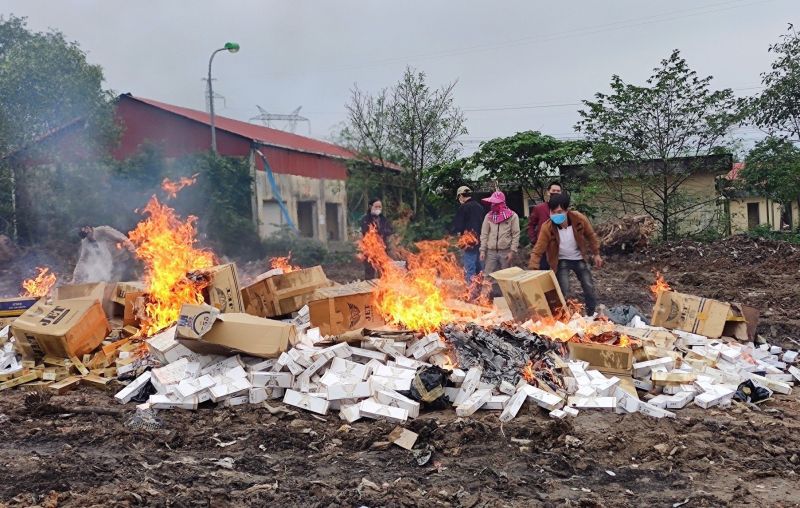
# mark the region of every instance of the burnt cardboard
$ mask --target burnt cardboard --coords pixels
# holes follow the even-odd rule
[[[565,308],[564,298],[554,273],[549,270],[524,270],[518,267],[512,267],[489,274],[497,281],[514,319],[519,322],[540,318],[555,317]]]
[[[288,349],[290,340],[294,340],[296,332],[294,325],[278,321],[261,318],[242,313],[219,313],[218,309],[207,305],[183,305],[177,325],[176,340],[196,353],[229,355],[238,353],[263,358],[276,358]]]
[[[131,292],[142,293],[147,289],[143,281],[127,281],[125,282],[118,282],[115,287],[111,300],[120,305],[125,305],[126,295]]]
[[[308,305],[310,314],[311,327],[320,327],[320,332],[323,336],[340,334],[344,332],[361,328],[381,326],[386,323],[373,302],[373,294],[377,286],[375,281],[361,281],[356,283],[317,289]]]
[[[315,266],[310,268],[303,269],[281,274],[272,275],[259,280],[241,290],[243,307],[246,313],[261,317],[272,317],[290,314],[299,310],[309,302],[316,289],[331,285],[321,266]]]
[[[0,318],[11,318],[20,316],[39,301],[41,297],[14,297],[10,298],[4,298],[0,299]]]
[[[731,308],[730,304],[696,296],[683,294],[672,291],[660,291],[653,312],[652,325],[685,331],[705,336],[711,338],[718,338],[722,336],[727,318]]]
[[[12,331],[22,354],[28,357],[38,358],[46,354],[62,358],[73,356],[80,356],[93,352],[102,342],[110,331],[108,322],[99,301],[95,299],[72,299],[68,300],[55,300],[52,304],[38,303],[30,308],[26,313],[16,319],[12,326]]]
[[[569,356],[570,360],[582,360],[588,362],[590,366],[605,373],[616,374],[630,374],[633,363],[633,350],[628,347],[613,346],[604,344],[594,343],[583,343],[569,342],[567,344],[569,351]]]

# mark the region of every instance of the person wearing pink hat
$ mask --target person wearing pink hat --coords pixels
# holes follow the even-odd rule
[[[496,191],[489,197],[481,201],[491,205],[491,209],[484,219],[481,230],[480,245],[480,259],[484,264],[484,273],[489,274],[497,270],[510,267],[519,246],[520,228],[518,215],[506,205],[506,199],[504,193],[500,191]]]

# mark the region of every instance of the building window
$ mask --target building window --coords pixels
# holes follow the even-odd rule
[[[336,203],[325,203],[325,222],[326,226],[327,240],[332,241],[341,241],[341,234],[339,221],[340,205]]]
[[[760,217],[760,209],[759,203],[747,203],[747,210],[748,228],[753,229],[757,227],[761,224]]]

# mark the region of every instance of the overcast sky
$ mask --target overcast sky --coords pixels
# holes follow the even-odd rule
[[[227,1],[0,0],[0,13],[27,16],[31,29],[56,28],[81,44],[91,62],[102,65],[109,89],[204,110],[204,81],[209,54],[227,41],[239,42],[242,50],[236,54],[219,53],[214,62],[215,90],[226,98],[216,106],[218,114],[245,120],[257,115],[257,104],[274,113],[287,113],[299,106],[311,122],[311,135],[327,139],[345,117],[344,107],[353,83],[370,92],[395,83],[407,64],[425,72],[435,87],[457,79],[456,102],[467,114],[469,134],[463,138],[465,151],[473,151],[479,141],[528,129],[539,130],[562,138],[573,137],[579,101],[607,88],[611,74],[619,74],[624,80],[641,83],[659,61],[677,47],[699,75],[714,75],[714,86],[734,88],[740,96],[757,92],[761,73],[769,68],[768,45],[777,40],[791,22],[800,27],[800,0],[581,0],[545,1],[421,0],[409,1],[345,0]],[[737,131],[745,140],[759,136],[752,128]],[[299,125],[296,132],[307,135],[307,126]]]

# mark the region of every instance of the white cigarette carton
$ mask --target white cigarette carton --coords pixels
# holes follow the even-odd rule
[[[387,377],[403,379],[407,378],[413,380],[416,375],[415,371],[412,371],[408,369],[400,368],[393,368],[386,365],[381,365],[376,367],[373,371],[373,375],[384,377]]]
[[[349,423],[353,423],[361,418],[359,403],[350,405],[342,406],[339,410],[339,415],[341,419]]]
[[[210,388],[216,384],[215,380],[212,376],[204,375],[197,378],[191,379],[185,379],[178,383],[176,388],[178,393],[183,399],[194,395],[206,389]]]
[[[491,396],[492,391],[489,389],[482,389],[474,392],[464,401],[460,404],[456,406],[456,414],[460,417],[466,417],[473,414],[488,401]]]
[[[357,347],[350,346],[351,353],[354,360],[363,360],[367,362],[374,359],[384,363],[387,359],[387,354],[382,352],[369,350]]]
[[[617,401],[616,397],[582,397],[572,396],[568,398],[567,404],[571,407],[582,409],[613,409],[617,406]]]
[[[316,397],[309,394],[296,391],[297,390],[287,389],[283,398],[283,402],[292,406],[307,410],[319,414],[323,415],[327,414],[329,407],[329,402],[325,399],[320,397]]]
[[[753,381],[762,385],[774,391],[774,392],[786,395],[790,395],[792,393],[792,389],[790,385],[786,383],[769,379],[765,377],[750,373],[746,373],[747,377]]]
[[[674,368],[675,360],[669,356],[657,359],[640,362],[633,364],[633,377],[640,378],[648,376],[654,367],[658,368],[660,367],[667,370]]]
[[[378,402],[393,407],[398,407],[408,410],[408,418],[416,418],[419,416],[420,404],[413,400],[406,397],[401,394],[391,390],[380,390],[374,394],[373,398]]]
[[[671,396],[669,400],[667,401],[666,406],[667,409],[680,409],[685,407],[693,400],[695,396],[695,392],[686,392],[682,391]]]
[[[579,412],[579,410],[568,406],[564,406],[561,410],[562,411],[566,414],[572,417],[574,417],[578,416]]]
[[[373,394],[378,391],[387,389],[397,391],[405,391],[410,390],[412,381],[412,379],[402,379],[377,376],[373,375],[368,379]]]
[[[499,418],[501,422],[507,422],[512,420],[517,414],[528,397],[527,393],[522,390],[518,390],[509,400],[502,412]]]
[[[504,394],[502,395],[492,395],[489,399],[480,409],[485,410],[503,410],[506,405],[512,396]]]
[[[454,404],[457,406],[463,402],[477,389],[482,373],[482,369],[479,367],[471,367],[468,371],[463,382]]]
[[[676,417],[674,413],[667,410],[642,401],[639,406],[639,412],[655,418],[663,418],[665,417],[672,418]]]
[[[332,362],[328,372],[334,372],[339,379],[351,381],[363,381],[367,375],[367,367],[364,365],[338,357],[337,357],[332,360]]]
[[[567,415],[567,413],[559,409],[555,409],[549,413],[549,416],[554,419],[564,419]]]
[[[672,396],[662,394],[654,397],[647,402],[651,405],[663,409],[667,407],[667,403]]]
[[[251,372],[248,377],[251,384],[255,387],[270,387],[291,388],[294,381],[294,376],[289,372],[278,372],[262,371],[260,372]]]
[[[355,399],[365,398],[371,396],[370,386],[368,382],[359,382],[357,383],[339,383],[329,386],[327,390],[327,396],[328,400]]]
[[[798,356],[798,351],[787,351],[782,355],[782,360],[788,364],[793,363],[797,360]]]
[[[250,399],[249,395],[242,395],[228,398],[220,402],[217,406],[224,407],[233,407],[241,405],[248,404]]]
[[[516,392],[516,387],[507,381],[502,381],[499,387],[499,391],[504,394],[511,396],[512,395]]]
[[[614,395],[617,399],[617,412],[623,413],[633,413],[638,411],[640,400],[635,396],[629,393],[617,385],[614,392]]]
[[[146,384],[151,378],[151,371],[146,371],[135,379],[115,395],[115,400],[122,404],[128,403]]]
[[[558,408],[559,406],[563,404],[563,399],[556,395],[552,394],[533,386],[529,385],[521,389],[527,393],[530,400],[543,408],[551,411]]]
[[[385,420],[394,423],[404,423],[408,418],[408,411],[402,408],[389,406],[378,402],[372,398],[364,399],[360,404],[360,412],[361,416],[376,419]]]
[[[614,394],[615,388],[619,385],[620,381],[619,377],[614,376],[604,380],[594,386],[595,390],[599,396],[610,396]]]
[[[166,395],[158,394],[154,394],[149,397],[148,402],[153,409],[177,409],[196,410],[198,403],[196,396],[181,400],[176,399]]]
[[[266,389],[262,387],[258,387],[249,389],[249,404],[257,404],[268,400]]]
[[[445,396],[450,403],[453,404],[460,390],[460,388],[456,387],[446,387],[444,388],[445,394]]]

